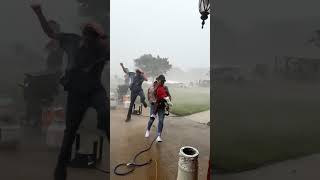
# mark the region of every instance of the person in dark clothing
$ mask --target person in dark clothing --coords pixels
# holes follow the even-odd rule
[[[121,66],[123,71],[125,74],[125,83],[121,85],[118,86],[119,99],[120,99],[125,95],[126,95],[130,86],[130,85],[133,81],[134,75],[135,77],[135,72],[130,72],[128,68],[124,67],[123,63],[120,63],[120,67]]]
[[[49,41],[45,47],[45,49],[48,53],[48,55],[46,61],[46,72],[52,73],[56,73],[58,77],[60,74],[61,76],[63,61],[64,50],[59,46],[59,41],[53,39]],[[52,30],[56,33],[60,33],[60,26],[56,21],[50,20],[48,23]]]
[[[124,67],[123,63],[120,63],[121,66],[123,70],[126,75],[125,76],[125,83],[128,87],[128,89],[133,81],[133,79],[136,74],[135,72],[130,72],[128,68]]]
[[[62,78],[61,82],[68,94],[67,100],[66,119],[66,127],[60,152],[54,174],[54,180],[65,180],[67,176],[67,166],[71,159],[72,147],[77,131],[85,113],[88,108],[92,107],[96,109],[98,116],[98,121],[97,125],[99,130],[110,139],[109,126],[109,115],[107,94],[101,82],[101,75],[105,65],[109,58],[109,49],[106,42],[106,36],[101,26],[95,23],[89,23],[84,26],[82,30],[82,36],[70,33],[57,33],[53,31],[42,12],[41,4],[32,2],[31,6],[37,16],[44,31],[48,37],[59,42],[60,47],[65,51],[68,56],[68,62],[64,77]]]
[[[54,87],[55,95],[58,95],[59,93],[59,85],[58,83],[60,78],[62,74],[62,70],[63,62],[64,51],[60,46],[58,41],[54,39],[52,39],[46,44],[45,49],[45,51],[48,53],[46,61],[46,67],[45,72],[55,75],[56,78],[53,80],[56,82],[51,82],[57,84],[57,85],[58,86]],[[52,30],[56,33],[60,33],[60,26],[56,21],[52,20],[51,19],[48,23]]]
[[[126,123],[127,122],[131,120],[132,109],[136,99],[139,95],[141,103],[143,104],[145,108],[147,107],[147,103],[145,101],[145,96],[142,87],[143,82],[148,80],[145,74],[141,69],[137,69],[136,72],[135,76],[133,77],[132,82],[129,87],[131,91],[131,100],[129,108],[127,115]]]

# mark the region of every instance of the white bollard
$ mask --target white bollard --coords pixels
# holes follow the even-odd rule
[[[189,146],[185,146],[180,149],[179,156],[178,171],[177,180],[198,180],[198,160],[199,152],[196,148]]]
[[[124,108],[127,109],[129,108],[130,104],[130,96],[129,95],[125,95],[124,97],[123,95],[123,100]]]
[[[65,122],[62,120],[58,118],[52,122],[48,128],[46,135],[46,143],[48,147],[53,148],[60,148],[60,147],[62,143],[64,134],[65,126]]]
[[[130,105],[130,101],[125,101],[124,104],[124,108],[127,109],[128,109]]]

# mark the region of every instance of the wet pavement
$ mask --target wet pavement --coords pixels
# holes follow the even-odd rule
[[[59,151],[56,147],[55,149],[50,148],[46,145],[45,136],[38,128],[23,128],[21,132],[22,135],[20,139],[20,143],[15,147],[7,145],[0,147],[0,180],[53,180],[53,170],[55,166],[56,160]],[[107,175],[100,172],[96,170],[90,169],[78,169],[68,168],[68,180],[107,180]],[[102,169],[107,169],[109,166],[109,160],[107,156],[108,151],[105,150],[110,146],[105,141],[104,145],[104,149],[103,162],[98,166]],[[89,147],[85,143],[81,143],[81,148],[88,150],[92,149],[91,143]],[[90,138],[88,139],[84,138],[83,142],[89,142]],[[85,137],[91,137],[89,135]]]
[[[305,179],[312,180],[316,180],[320,179],[319,170],[320,158],[320,154],[315,154],[310,156],[289,160],[266,166],[257,169],[238,173],[230,174],[214,174],[212,179],[219,180],[257,180],[255,179],[264,180],[283,180],[287,179],[294,180],[301,180]]]
[[[118,180],[156,180],[156,173],[158,180],[176,180],[179,149],[183,146],[189,145],[195,147],[200,151],[199,164],[199,180],[205,179],[206,175],[210,149],[209,138],[210,130],[209,126],[203,125],[185,118],[177,117],[166,117],[165,122],[163,136],[163,142],[159,144],[155,143],[152,150],[139,158],[139,162],[148,161],[151,157],[154,161],[151,164],[144,167],[138,168],[131,174],[127,176],[117,176],[111,173],[111,179]],[[49,148],[46,144],[44,135],[39,128],[23,128],[19,145],[16,147],[0,146],[0,180],[53,180],[53,171],[58,153],[58,149]],[[148,117],[138,116],[132,116],[132,120],[128,123],[124,122],[126,115],[126,109],[117,109],[111,111],[111,168],[114,168],[116,164],[129,161],[135,153],[145,148],[152,141],[156,132],[155,123],[149,139],[144,138],[145,129]],[[78,169],[68,168],[68,180],[105,180],[109,179],[107,175],[98,171],[91,169]],[[100,169],[109,170],[109,158],[107,157],[109,145],[104,141],[104,154],[103,161],[100,165]],[[92,150],[91,138],[81,141],[81,148],[88,150]],[[94,127],[95,121],[85,121],[82,126],[87,127],[89,126]],[[91,137],[89,135],[84,137]]]
[[[115,180],[176,180],[178,167],[178,153],[181,147],[189,145],[198,149],[200,153],[199,160],[199,180],[206,179],[210,148],[210,130],[209,126],[198,123],[182,117],[166,117],[164,124],[163,137],[162,135],[163,143],[155,143],[151,150],[139,158],[139,162],[144,162],[152,158],[153,160],[152,164],[143,167],[137,168],[133,173],[126,176],[118,176],[112,173],[110,179]],[[148,118],[146,109],[143,109],[143,116],[133,115],[131,121],[127,123],[125,122],[126,110],[121,107],[111,111],[111,158],[110,165],[113,169],[117,164],[130,161],[135,154],[148,146],[156,135],[156,128],[157,122],[156,120],[149,139],[144,137]]]
[[[208,124],[210,121],[210,110],[202,112],[201,112],[190,115],[185,117],[186,118],[191,120],[195,122],[197,122],[203,124]]]

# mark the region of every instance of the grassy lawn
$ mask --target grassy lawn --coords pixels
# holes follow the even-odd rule
[[[187,89],[179,88],[170,88],[170,92],[172,96],[172,101],[174,105],[171,110],[172,113],[180,116],[184,116],[200,112],[205,111],[210,109],[210,92],[208,88],[185,88]]]
[[[169,87],[170,92],[172,96],[172,102],[174,105],[171,109],[171,113],[172,113],[179,116],[184,116],[200,112],[209,110],[210,108],[210,89],[208,88],[199,88],[201,87],[193,88],[187,88]],[[116,92],[117,86],[117,84],[112,84],[110,85],[111,91]],[[143,83],[143,87],[146,98],[147,98],[147,93],[148,85]],[[136,100],[137,103],[141,102],[140,101],[139,96]]]
[[[227,172],[232,172],[245,170],[258,167],[265,164],[320,152],[320,95],[320,86],[308,85],[287,84],[283,85],[279,84],[275,85],[271,84],[247,85],[235,85],[217,84],[215,91],[214,123],[212,127],[214,147],[214,168]]]
[[[172,113],[179,116],[184,116],[189,115],[200,112],[205,111],[210,109],[210,89],[208,88],[185,88],[169,87],[170,93],[171,93],[173,106],[171,109],[171,113]],[[147,97],[147,87],[144,87],[144,91]],[[138,97],[136,101],[140,103],[139,97]]]

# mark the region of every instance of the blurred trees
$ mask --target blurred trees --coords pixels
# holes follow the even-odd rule
[[[173,66],[169,63],[168,58],[162,58],[158,56],[156,57],[154,57],[150,54],[146,54],[134,60],[135,66],[142,69],[147,75],[148,76],[153,78],[154,81],[154,78],[161,74],[166,74],[172,67]]]

